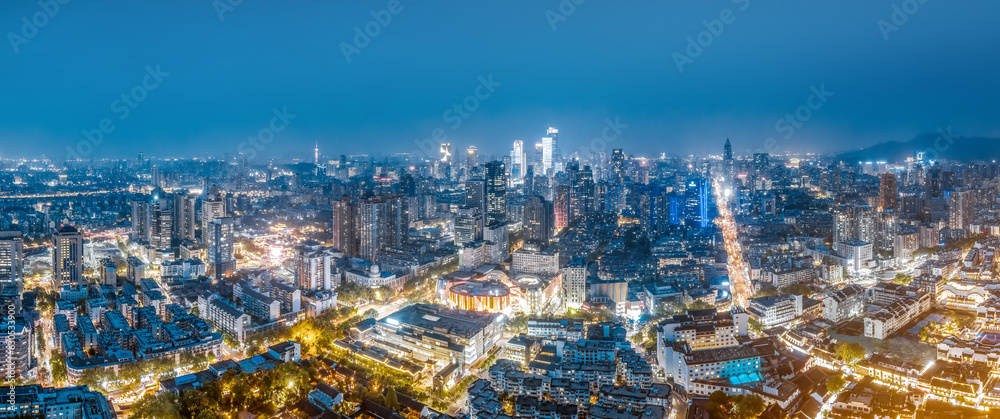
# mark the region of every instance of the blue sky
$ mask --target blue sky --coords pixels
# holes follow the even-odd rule
[[[70,1],[50,15],[37,0],[0,2],[0,28],[6,41],[0,48],[0,156],[64,156],[108,117],[115,128],[93,147],[92,157],[132,156],[139,151],[158,156],[217,156],[236,152],[247,139],[270,125],[274,108],[295,115],[259,154],[285,156],[310,153],[315,141],[326,155],[412,151],[438,127],[458,149],[475,144],[483,154],[506,154],[513,139],[536,143],[549,125],[559,127],[562,150],[583,149],[602,132],[608,117],[628,126],[609,146],[640,154],[718,151],[728,136],[737,152],[756,151],[773,137],[772,151],[845,150],[888,140],[903,140],[950,125],[959,134],[996,136],[1000,27],[994,21],[1000,2],[849,0],[835,2],[696,0],[647,1],[561,0],[451,1],[400,0],[396,15],[347,62],[341,44],[353,44],[356,26],[363,29],[390,1],[244,1],[218,14],[212,0],[130,1]],[[500,83],[455,130],[443,113],[476,92],[480,75]],[[787,138],[778,121],[809,103],[814,86],[833,93]],[[702,31],[706,47],[679,71],[675,60]],[[885,37],[877,22],[893,23],[894,5],[914,12]],[[141,87],[149,65],[168,74],[152,89]],[[145,97],[123,118],[121,95],[132,92]],[[46,14],[33,37],[22,21]]]

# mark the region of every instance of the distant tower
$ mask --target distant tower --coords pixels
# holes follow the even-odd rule
[[[318,165],[319,152],[318,145],[318,140],[315,144],[315,148],[314,151],[315,155],[314,160],[314,164]]]
[[[731,143],[727,137],[724,147],[724,152],[723,159],[724,165],[725,181],[731,185],[735,184],[735,167],[733,159]]]
[[[478,165],[478,149],[474,146],[470,146],[467,151],[467,169],[470,170]]]

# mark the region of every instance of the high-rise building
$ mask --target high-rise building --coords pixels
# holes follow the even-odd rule
[[[880,205],[883,210],[893,210],[897,209],[898,200],[897,183],[896,174],[889,172],[881,174],[880,187]]]
[[[838,207],[834,210],[833,223],[833,243],[841,242],[856,241],[870,243],[874,243],[875,239],[876,227],[875,211],[870,207],[866,206],[848,205],[843,205]]]
[[[173,225],[174,223],[174,236],[180,240],[189,239],[194,240],[196,237],[196,226],[198,225],[196,211],[196,206],[197,196],[191,195],[187,191],[175,193],[173,206],[174,210]]]
[[[767,153],[754,153],[754,171],[755,175],[760,176],[764,175],[770,167],[769,154]]]
[[[586,258],[579,256],[572,258],[567,266],[563,267],[562,271],[563,283],[563,302],[567,308],[580,309],[585,301],[586,295]]]
[[[493,161],[485,164],[485,205],[486,225],[505,222],[506,217],[506,187],[507,183],[506,176],[505,167],[503,163],[499,161]]]
[[[139,198],[130,201],[131,211],[131,240],[139,242],[144,242],[148,243],[150,241],[151,207],[148,199]]]
[[[611,159],[611,181],[618,183],[623,183],[626,174],[625,156],[622,149],[613,149]]]
[[[484,216],[478,207],[473,207],[465,206],[459,208],[456,213],[454,222],[455,238],[454,243],[460,247],[466,243],[481,240],[483,239],[484,221]]]
[[[442,143],[440,147],[440,154],[441,156],[440,161],[446,165],[452,163],[452,147],[450,143]]]
[[[466,193],[465,206],[478,208],[482,214],[486,214],[486,181],[482,179],[470,179],[465,182]]]
[[[173,202],[162,189],[156,188],[150,196],[150,234],[149,241],[152,246],[163,249],[171,247],[171,238],[173,234],[173,212],[171,205]]]
[[[83,236],[75,227],[66,225],[60,228],[53,236],[53,248],[52,252],[53,258],[53,276],[56,289],[60,289],[64,285],[79,286],[86,285],[87,281],[83,274],[84,268],[84,260],[83,255],[84,241]]]
[[[553,197],[554,227],[557,232],[567,227],[569,223],[569,188],[564,185],[558,185],[554,190]]]
[[[339,278],[333,271],[333,255],[329,248],[324,247],[318,242],[311,240],[307,240],[295,248],[295,280],[297,287],[303,290],[315,291],[330,290],[339,286]]]
[[[529,244],[544,248],[549,245],[550,241],[554,235],[554,209],[552,203],[547,201],[542,196],[534,195],[526,199],[524,206],[523,224],[524,228],[524,240],[525,244]]]
[[[203,233],[207,238],[208,248],[208,265],[215,279],[219,280],[230,276],[234,273],[236,264],[234,250],[234,235],[235,219],[231,217],[223,217],[219,218],[214,218],[207,228]]]
[[[349,257],[353,257],[357,256],[355,236],[355,207],[350,202],[350,197],[344,194],[340,199],[332,201],[333,214],[331,231],[332,235],[332,247],[339,250]]]
[[[527,158],[524,149],[523,140],[516,140],[513,144],[513,148],[511,152],[511,179],[513,183],[517,184],[522,182],[524,177],[527,164]]]
[[[546,131],[546,136],[552,139],[553,158],[559,158],[558,137],[558,129],[552,127],[548,127]]]
[[[17,231],[4,231],[0,233],[0,289],[11,287],[17,290],[19,296],[23,291],[23,243],[21,237],[21,233]]]
[[[570,203],[570,216],[572,220],[582,219],[594,209],[595,201],[595,185],[593,177],[593,173],[589,165],[576,173],[573,180]]]
[[[206,196],[202,203],[201,220],[201,226],[203,233],[203,241],[208,245],[208,240],[205,233],[208,231],[212,222],[216,218],[221,218],[226,216],[226,211],[225,200],[217,186],[213,185]]]
[[[553,149],[554,151],[553,143],[554,139],[551,137],[542,137],[542,175],[547,176],[552,176],[553,160]]]
[[[949,227],[956,230],[961,229],[968,229],[970,225],[974,220],[975,211],[974,198],[974,191],[969,190],[963,191],[949,191]]]
[[[474,146],[470,146],[467,150],[467,169],[470,170],[478,165],[478,149]]]
[[[365,259],[372,260],[380,251],[402,245],[408,230],[408,220],[403,207],[401,197],[397,195],[384,195],[363,201],[358,203],[358,215],[356,219],[356,227],[359,237],[359,256]]]
[[[729,139],[727,137],[724,147],[723,161],[724,169],[725,181],[731,185],[735,184],[734,183],[735,177],[735,163],[733,159],[732,148],[731,144]]]

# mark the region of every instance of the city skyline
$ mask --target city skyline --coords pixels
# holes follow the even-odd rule
[[[7,75],[0,84],[8,100],[0,102],[0,156],[64,159],[79,149],[85,158],[126,157],[141,152],[164,157],[219,156],[253,150],[262,157],[308,154],[316,143],[332,155],[375,153],[379,147],[415,152],[439,128],[458,149],[477,144],[484,154],[502,155],[508,149],[492,146],[520,140],[532,145],[546,126],[559,127],[563,152],[586,148],[611,119],[629,127],[615,141],[636,153],[654,155],[666,149],[679,154],[715,152],[705,144],[727,136],[737,142],[736,152],[768,148],[767,152],[842,152],[886,141],[903,141],[950,126],[963,135],[1000,137],[992,120],[997,108],[987,93],[999,87],[987,69],[996,67],[997,28],[987,20],[997,5],[987,2],[951,4],[913,1],[838,2],[821,6],[796,4],[776,5],[741,1],[607,4],[591,2],[468,4],[434,7],[403,1],[389,13],[387,1],[335,5],[301,2],[281,7],[242,2],[174,2],[167,5],[119,5],[112,14],[101,3],[59,4],[46,11],[36,2],[5,3],[1,25],[10,46],[0,53]],[[280,113],[275,135],[284,147],[245,145]],[[816,91],[831,94],[822,104],[787,121]],[[354,31],[374,21],[368,41]],[[79,146],[85,139],[97,147]]]

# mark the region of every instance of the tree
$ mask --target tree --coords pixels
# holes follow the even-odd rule
[[[367,310],[366,310],[362,316],[366,319],[373,319],[377,317],[378,316],[378,312],[376,309],[372,308]]]
[[[765,327],[762,322],[754,318],[749,318],[748,323],[750,330],[756,334],[762,335],[765,329]]]
[[[691,304],[686,306],[686,310],[701,310],[715,308],[711,305],[702,300],[694,300]]]
[[[146,395],[133,404],[130,410],[130,418],[137,419],[179,419],[181,418],[177,396],[170,392],[164,392],[159,395]]]
[[[732,410],[732,417],[738,419],[750,419],[759,417],[762,412],[766,409],[766,405],[761,397],[755,394],[750,394],[735,397],[735,404]]]
[[[835,353],[838,359],[847,364],[853,364],[862,359],[866,356],[866,350],[859,342],[848,342],[842,341],[837,343],[834,354]]]
[[[399,404],[396,392],[394,388],[389,387],[386,393],[385,400],[386,406],[394,410],[398,409]]]
[[[803,283],[797,283],[786,286],[780,291],[785,294],[794,295],[801,295],[806,297],[810,296],[813,292],[812,288],[808,285]]]
[[[842,377],[844,376],[838,374],[829,379],[826,384],[827,390],[832,393],[836,392],[843,388],[846,384],[846,380]]]
[[[57,350],[52,350],[50,353],[50,365],[52,372],[52,378],[55,383],[65,382],[68,378],[68,374],[65,359]]]
[[[893,282],[897,284],[906,285],[908,285],[913,281],[914,277],[903,273],[897,273],[894,278]]]

